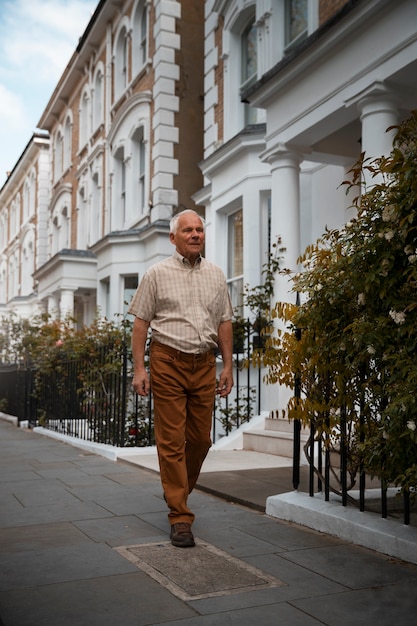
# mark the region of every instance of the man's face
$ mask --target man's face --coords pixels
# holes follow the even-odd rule
[[[177,225],[177,230],[176,234],[170,233],[170,240],[175,246],[178,252],[193,263],[200,254],[204,241],[204,230],[203,225],[199,217],[191,213],[187,213],[179,218]]]

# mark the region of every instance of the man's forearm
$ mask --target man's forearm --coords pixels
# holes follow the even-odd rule
[[[233,347],[233,336],[232,323],[230,320],[225,322],[220,323],[218,330],[218,341],[219,347],[223,362],[225,367],[232,367]]]
[[[134,367],[135,369],[144,367],[145,355],[145,350],[148,331],[149,326],[149,322],[139,318],[135,318],[133,325],[132,338],[132,352]]]

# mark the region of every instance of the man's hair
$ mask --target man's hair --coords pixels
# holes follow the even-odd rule
[[[170,233],[174,234],[175,235],[177,231],[178,226],[178,222],[181,216],[185,215],[186,214],[192,214],[198,217],[201,221],[204,231],[205,229],[205,221],[203,217],[201,216],[195,211],[191,209],[186,209],[176,214],[171,218],[170,223]]]

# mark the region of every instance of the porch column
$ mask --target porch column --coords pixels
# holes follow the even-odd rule
[[[64,319],[68,316],[74,316],[74,291],[67,289],[61,291],[60,298],[60,319]]]
[[[385,87],[383,83],[374,83],[367,92],[361,95],[357,102],[357,105],[360,112],[360,118],[362,125],[362,149],[365,153],[365,159],[370,158],[371,160],[382,156],[388,156],[392,149],[392,143],[396,130],[386,131],[390,127],[399,123],[399,111],[395,96]],[[372,177],[370,173],[365,171],[364,177],[366,185],[373,185],[379,182],[378,177]]]
[[[271,165],[271,245],[277,242],[277,237],[281,238],[281,246],[286,250],[280,255],[280,270],[287,269],[292,273],[297,272],[297,260],[300,254],[300,164],[303,159],[301,154],[289,150],[284,146],[268,151],[263,158]],[[292,393],[291,389],[276,385],[267,385],[265,395],[265,407],[269,410],[285,410]],[[296,302],[296,294],[291,292],[292,284],[287,276],[278,274],[275,276],[273,304],[279,302]],[[279,328],[281,323],[277,322],[275,327]]]
[[[283,149],[279,149],[268,156],[268,161],[271,167],[271,244],[277,243],[277,237],[281,237],[281,245],[285,250],[280,261],[280,269],[288,269],[293,273],[297,271],[297,259],[300,253],[300,163],[302,159],[300,154]],[[295,302],[295,295],[290,292],[291,286],[286,276],[278,275],[275,280],[274,301]]]
[[[47,312],[49,316],[53,319],[54,319],[58,318],[59,312],[59,304],[58,299],[55,294],[51,294],[48,296],[47,303]]]

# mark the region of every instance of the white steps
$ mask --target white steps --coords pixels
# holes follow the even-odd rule
[[[294,422],[284,418],[272,418],[268,417],[265,420],[263,429],[259,428],[250,431],[250,429],[243,433],[243,449],[246,450],[281,456],[289,458],[293,458],[293,442]],[[307,432],[302,428],[301,435],[301,446],[303,446],[308,437]]]

